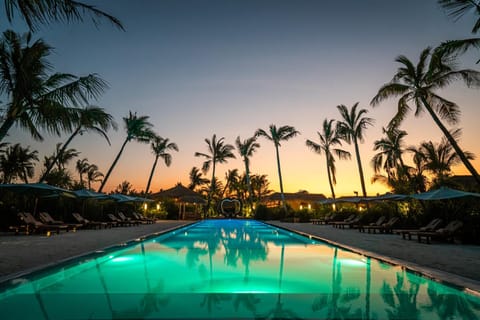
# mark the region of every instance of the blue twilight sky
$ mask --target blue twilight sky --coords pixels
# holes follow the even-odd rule
[[[469,16],[455,22],[446,16],[435,0],[420,0],[268,1],[139,0],[86,1],[118,18],[125,24],[126,32],[120,31],[106,22],[97,28],[87,19],[85,23],[57,24],[42,28],[35,36],[43,38],[56,49],[51,59],[56,71],[84,75],[97,72],[111,87],[100,100],[92,103],[103,107],[114,116],[120,127],[117,132],[110,132],[111,147],[99,136],[91,134],[80,137],[70,145],[106,173],[125,137],[122,120],[129,110],[149,116],[158,134],[178,144],[181,152],[173,153],[172,166],[158,165],[151,191],[168,188],[179,182],[188,185],[188,173],[193,166],[201,167],[203,159],[194,157],[194,151],[207,152],[205,140],[215,134],[233,145],[238,134],[244,139],[252,136],[257,128],[267,128],[270,124],[294,126],[302,135],[282,144],[280,149],[285,192],[295,192],[301,190],[330,194],[326,174],[325,159],[306,148],[305,139],[318,141],[317,132],[325,118],[340,119],[336,105],[343,104],[350,107],[357,101],[376,121],[375,127],[368,129],[361,151],[366,180],[370,181],[373,171],[370,164],[373,142],[382,137],[382,128],[395,113],[395,101],[391,100],[373,109],[368,104],[380,87],[391,79],[397,67],[394,59],[401,53],[416,62],[422,49],[428,46],[435,46],[446,40],[470,37],[473,18]],[[106,186],[106,190],[113,189],[124,180],[130,181],[138,192],[145,188],[153,160],[149,146],[132,142],[128,144],[124,154]],[[461,147],[480,155],[480,147],[475,139],[478,133],[478,89],[465,89],[463,85],[454,85],[440,94],[460,104],[462,111],[460,126],[464,129]],[[273,190],[279,189],[273,144],[260,138],[261,147],[251,161],[252,173],[267,174]],[[403,128],[408,131],[407,146],[426,140],[440,141],[441,134],[427,115],[417,118],[410,115]],[[337,192],[340,196],[360,189],[356,163],[353,157],[351,161],[337,161]],[[66,137],[47,137],[43,143],[34,142],[24,131],[10,131],[10,141],[23,143],[39,150],[41,155],[52,153],[57,142],[63,142]],[[226,169],[238,168],[243,173],[243,163],[238,159],[219,165],[217,176],[223,178]],[[473,52],[460,57],[465,66],[473,67],[479,53]],[[367,191],[371,194],[385,191],[383,185],[367,183]],[[12,27],[17,31],[27,30],[18,18]],[[3,13],[1,22],[2,30],[7,29]],[[455,172],[466,173],[460,165]],[[345,148],[353,153],[353,147],[345,144]]]

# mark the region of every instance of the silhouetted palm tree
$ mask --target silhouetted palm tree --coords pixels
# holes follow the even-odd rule
[[[94,6],[90,5],[74,0],[4,0],[4,7],[6,16],[8,21],[12,22],[17,12],[24,20],[31,31],[35,30],[42,25],[47,25],[53,22],[83,21],[87,15],[97,27],[104,18],[120,29],[124,30],[122,23],[116,18],[100,10]]]
[[[224,137],[217,140],[216,134],[215,133],[210,141],[207,137],[204,141],[207,143],[209,154],[205,153],[195,152],[196,157],[200,156],[206,159],[202,166],[202,170],[205,174],[212,166],[212,174],[210,190],[208,193],[207,200],[206,210],[210,209],[211,202],[215,184],[215,179],[216,163],[223,163],[227,162],[231,158],[235,158],[235,156],[232,152],[234,148],[231,144],[224,144]]]
[[[431,141],[421,143],[419,148],[415,151],[417,156],[423,159],[425,169],[434,175],[434,185],[442,185],[450,175],[452,166],[453,166],[462,162],[458,155],[454,151],[452,147],[445,138],[439,143],[434,143]],[[473,154],[467,151],[464,151],[465,156],[470,160],[475,158]],[[460,131],[457,130],[451,133],[455,138],[459,138]],[[409,150],[414,151],[414,148]]]
[[[58,157],[63,154],[66,149],[73,139],[78,135],[82,135],[87,132],[92,131],[97,133],[104,137],[110,146],[110,142],[106,132],[111,128],[117,130],[117,125],[114,120],[112,115],[105,112],[104,109],[96,106],[89,106],[78,110],[79,117],[76,119],[74,124],[75,128],[70,136],[63,145],[61,149],[57,154]],[[46,168],[45,172],[40,178],[38,182],[43,182],[44,178],[49,173],[57,159],[51,162],[52,165]]]
[[[6,30],[0,42],[0,94],[8,95],[8,100],[0,109],[0,142],[4,139],[11,127],[16,125],[23,129],[28,130],[34,139],[44,140],[39,130],[44,130],[58,135],[63,131],[71,131],[78,116],[76,107],[87,103],[90,98],[96,99],[107,87],[106,83],[94,73],[84,77],[78,77],[71,74],[57,73],[49,75],[52,68],[47,58],[53,49],[40,39],[31,44],[31,33],[20,35],[10,30]]]
[[[232,190],[238,182],[239,178],[238,169],[229,169],[225,174],[225,185],[222,192],[222,198],[224,197],[227,190],[230,191],[227,193],[231,196]]]
[[[367,196],[364,177],[363,169],[360,157],[358,142],[364,142],[364,132],[368,126],[372,126],[375,120],[364,115],[369,112],[365,109],[361,109],[357,111],[358,106],[358,102],[356,102],[349,111],[346,106],[342,105],[337,106],[338,109],[343,120],[338,122],[338,130],[341,138],[349,144],[353,143],[355,148],[355,152],[363,196]]]
[[[122,145],[120,150],[106,174],[102,182],[98,192],[102,192],[103,189],[120,157],[122,154],[127,143],[133,140],[138,142],[147,143],[156,135],[152,130],[153,126],[148,120],[149,116],[137,116],[137,114],[129,111],[129,116],[123,118],[125,128],[127,135]]]
[[[192,167],[191,172],[190,170],[189,177],[190,183],[188,187],[189,189],[193,190],[206,184],[209,183],[209,179],[203,178],[200,169],[196,167]]]
[[[159,158],[162,158],[167,167],[171,165],[172,158],[171,154],[167,152],[171,150],[178,151],[179,149],[175,142],[170,142],[168,138],[163,138],[159,136],[155,136],[152,140],[151,145],[151,149],[155,156],[155,159],[151,171],[146,188],[145,194],[148,194],[150,187],[151,181],[153,177],[156,166]]]
[[[386,136],[378,140],[374,141],[374,146],[373,151],[380,151],[374,155],[371,162],[374,169],[375,173],[379,173],[382,168],[390,176],[394,171],[401,174],[406,173],[406,167],[402,158],[402,155],[405,150],[403,144],[403,140],[407,133],[408,132],[394,128],[388,129],[383,128],[383,132]]]
[[[75,168],[79,174],[79,180],[80,184],[83,188],[85,187],[84,185],[83,176],[88,172],[90,164],[88,163],[88,159],[86,158],[81,159],[77,160]]]
[[[329,185],[331,190],[332,198],[335,199],[334,185],[336,184],[336,171],[334,153],[341,159],[350,159],[351,156],[349,152],[342,149],[335,148],[335,146],[340,146],[342,145],[338,130],[338,126],[334,126],[334,120],[329,120],[325,119],[323,123],[322,129],[323,133],[317,132],[320,142],[318,143],[308,139],[306,141],[306,145],[316,153],[320,155],[325,154],[326,159],[327,177],[328,175]]]
[[[15,180],[18,179],[28,184],[28,179],[33,177],[34,173],[34,169],[35,163],[39,160],[37,154],[39,153],[35,150],[31,151],[29,147],[24,148],[18,143],[14,145],[11,145],[7,148],[0,155],[0,169],[3,174],[3,183],[10,183]]]
[[[281,145],[281,141],[287,141],[301,133],[292,126],[285,125],[278,128],[274,124],[270,124],[268,132],[262,129],[258,129],[255,134],[255,138],[261,136],[273,142],[275,147],[277,164],[279,179],[281,197],[282,201],[282,206],[285,213],[287,210],[283,188],[283,182],[282,178],[280,161],[279,148]]]
[[[455,20],[459,19],[463,16],[467,14],[475,14],[476,20],[471,32],[476,34],[480,28],[480,2],[477,0],[438,0],[438,3],[446,10],[447,14]]]
[[[455,124],[459,122],[460,109],[458,105],[451,101],[447,100],[435,93],[436,89],[441,89],[447,86],[455,80],[462,80],[469,86],[480,84],[480,73],[474,70],[468,69],[456,69],[455,57],[444,52],[438,51],[431,55],[431,49],[428,48],[422,51],[418,64],[416,66],[406,57],[402,55],[395,60],[401,65],[391,81],[380,88],[376,96],[372,99],[371,103],[374,107],[381,102],[391,97],[400,97],[398,101],[398,109],[397,113],[391,121],[388,128],[398,127],[411,109],[409,103],[413,102],[415,106],[415,116],[420,115],[425,109],[443,133],[461,159],[463,163],[478,183],[480,185],[480,178],[477,172],[459,146],[457,142],[442,122],[444,120],[451,124]]]
[[[87,174],[87,183],[88,189],[92,190],[92,183],[98,182],[102,181],[103,176],[104,177],[103,173],[100,172],[98,166],[94,164],[90,164],[88,167]]]
[[[252,157],[254,152],[260,147],[260,143],[256,142],[256,137],[252,137],[242,141],[239,135],[235,142],[238,151],[244,163],[245,167],[245,175],[248,193],[248,203],[251,210],[252,208],[252,191],[250,179],[250,157]]]
[[[118,193],[126,195],[136,193],[136,191],[133,187],[131,183],[125,180],[118,185],[114,191],[114,193]]]

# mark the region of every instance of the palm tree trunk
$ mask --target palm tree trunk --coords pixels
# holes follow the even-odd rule
[[[245,164],[246,180],[248,193],[248,197],[247,201],[251,211],[253,210],[252,191],[250,180],[250,175],[248,162],[244,160]]]
[[[104,178],[98,192],[102,192],[103,189],[113,169],[117,163],[125,147],[129,140],[127,138],[122,145],[121,149],[120,150],[112,164]]]
[[[208,213],[210,208],[213,192],[215,180],[215,175],[216,163],[213,159],[215,158],[213,156],[212,161],[213,162],[212,169],[212,178],[209,192],[207,198],[206,215],[208,218]]]
[[[67,140],[59,151],[56,155],[54,159],[49,164],[42,176],[40,178],[38,182],[38,183],[42,183],[50,172],[55,164],[63,153],[64,153],[67,147],[71,142],[76,135],[80,132],[81,129],[80,125],[72,134]]]
[[[358,144],[356,137],[354,137],[354,143],[356,156],[359,172],[363,197],[367,197],[366,189],[365,185],[364,176],[360,155]]]
[[[282,178],[280,161],[279,152],[278,146],[275,144],[276,155],[278,172],[279,176],[279,180],[281,196],[282,206],[285,214],[287,213],[287,209],[285,199],[283,187],[283,183]]]
[[[0,142],[5,138],[10,128],[11,128],[15,121],[13,118],[7,118],[3,123],[0,128]]]
[[[145,195],[147,195],[150,188],[151,181],[157,164],[159,157],[160,156],[156,156],[154,162],[148,181],[145,192]]]
[[[467,158],[453,137],[437,116],[429,104],[423,96],[422,98],[422,102],[434,121],[441,130],[455,151],[462,161],[465,166],[469,171],[472,175],[479,186],[480,184],[480,178],[476,170]]]
[[[326,158],[327,158],[326,162],[327,168],[327,174],[329,182],[329,185],[331,190],[332,198],[333,199],[335,200],[335,194],[333,185],[332,180],[329,160],[327,156]]]

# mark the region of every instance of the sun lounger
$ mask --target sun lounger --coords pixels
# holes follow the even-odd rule
[[[418,229],[399,229],[393,230],[393,233],[400,234],[401,234],[403,239],[406,239],[407,235],[409,240],[411,240],[412,231],[413,232],[417,232],[421,231],[430,232],[434,231],[439,228],[441,223],[442,223],[442,219],[438,218],[431,220],[430,223],[425,226]]]
[[[359,229],[360,232],[365,232],[366,229],[374,227],[379,226],[384,223],[384,222],[386,218],[385,216],[382,216],[378,218],[376,222],[371,223],[367,225],[360,225],[358,229]]]
[[[82,227],[84,225],[77,223],[66,223],[60,220],[54,220],[48,212],[40,212],[39,215],[42,222],[49,225],[58,225],[67,226],[66,230],[75,232],[77,229]]]
[[[131,224],[131,223],[127,221],[123,221],[114,215],[112,214],[106,214],[113,226],[130,226]]]
[[[25,222],[26,228],[25,232],[28,234],[35,232],[45,232],[48,236],[53,232],[59,234],[61,230],[67,231],[68,226],[62,225],[51,225],[43,223],[34,218],[32,214],[23,212],[18,214],[19,218]]]
[[[331,222],[331,225],[334,227],[341,227],[339,226],[345,223],[348,223],[353,220],[354,220],[356,216],[355,214],[351,214],[349,217],[341,221],[335,221]]]
[[[393,227],[397,224],[400,219],[397,217],[392,217],[386,222],[379,225],[369,226],[364,226],[364,232],[366,229],[368,233],[372,233],[370,232],[376,233],[377,229],[380,233],[392,233]]]
[[[333,212],[332,214],[328,214],[322,218],[316,219],[310,219],[310,222],[313,224],[326,224],[332,221],[335,215]]]
[[[111,223],[106,222],[92,221],[85,218],[78,213],[72,213],[72,215],[77,222],[83,225],[83,227],[88,228],[98,229],[111,227]]]
[[[155,220],[151,219],[148,218],[144,216],[144,215],[137,212],[132,212],[132,214],[137,220],[142,221],[142,223],[152,224],[155,223]]]
[[[120,220],[130,223],[130,225],[138,225],[142,222],[141,221],[124,216],[126,215],[122,212],[118,212],[117,215],[118,216]]]
[[[361,218],[360,216],[357,216],[352,219],[348,221],[338,222],[334,225],[338,228],[342,228],[343,229],[347,226],[350,228],[357,228],[360,226]]]
[[[419,242],[421,242],[422,238],[425,238],[427,244],[430,244],[432,238],[440,239],[449,241],[453,243],[454,237],[463,226],[463,222],[457,220],[453,220],[448,225],[443,228],[438,229],[435,231],[424,231],[412,232],[411,234],[417,236]]]

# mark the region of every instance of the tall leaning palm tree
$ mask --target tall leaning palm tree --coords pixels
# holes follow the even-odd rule
[[[398,127],[411,110],[410,103],[414,104],[416,117],[426,110],[436,124],[440,129],[460,158],[462,162],[472,175],[478,184],[480,184],[480,178],[476,170],[442,121],[443,120],[450,124],[457,124],[459,120],[460,109],[457,104],[438,95],[436,91],[445,87],[457,80],[461,80],[468,86],[478,86],[480,82],[480,72],[469,69],[456,69],[455,56],[443,51],[432,51],[430,47],[422,51],[419,61],[416,65],[403,55],[399,56],[396,60],[400,65],[392,80],[388,83],[383,85],[371,102],[371,106],[376,106],[386,99],[399,96],[397,113],[389,123],[389,127]]]
[[[110,146],[110,141],[107,135],[107,132],[110,128],[117,129],[117,125],[112,115],[104,111],[104,109],[97,106],[88,106],[78,110],[79,117],[74,121],[74,129],[70,136],[63,145],[53,162],[51,162],[51,166],[47,167],[44,173],[39,179],[39,183],[43,182],[45,178],[53,167],[53,165],[59,156],[63,154],[66,149],[73,139],[78,135],[82,135],[87,132],[91,131],[97,133],[105,138]]]
[[[167,167],[170,166],[172,160],[172,156],[169,152],[170,150],[179,151],[177,144],[173,142],[170,142],[168,138],[163,138],[159,136],[155,136],[152,140],[151,145],[151,149],[155,156],[154,162],[151,171],[147,184],[145,191],[145,194],[148,194],[150,187],[151,181],[153,177],[156,166],[159,158],[162,158]]]
[[[124,125],[127,135],[123,143],[119,152],[115,158],[106,175],[102,182],[98,192],[102,192],[103,189],[111,174],[113,170],[120,158],[128,142],[133,141],[144,143],[148,143],[155,135],[152,129],[153,125],[148,121],[149,117],[147,116],[137,116],[137,114],[130,111],[128,117],[123,118]]]
[[[350,159],[351,155],[349,152],[335,147],[336,146],[342,146],[341,139],[338,130],[338,125],[334,126],[334,120],[325,119],[322,128],[322,132],[317,132],[319,139],[318,143],[308,139],[306,141],[306,145],[318,155],[325,154],[328,180],[332,196],[332,199],[335,199],[334,185],[336,184],[336,171],[334,153],[340,159]]]
[[[225,138],[223,137],[217,140],[216,134],[213,135],[211,140],[207,138],[204,141],[206,142],[208,149],[208,153],[195,152],[195,157],[202,157],[206,159],[202,166],[202,171],[205,173],[209,171],[210,167],[212,168],[212,177],[210,183],[210,187],[207,198],[207,203],[206,207],[207,213],[210,208],[211,203],[214,190],[215,186],[216,163],[224,163],[228,161],[228,159],[235,158],[235,156],[233,153],[234,146],[229,144],[225,144],[224,140]]]
[[[252,198],[253,194],[251,185],[250,176],[250,159],[255,151],[261,146],[256,140],[255,136],[242,141],[239,135],[235,142],[237,150],[241,157],[244,163],[245,167],[245,175],[248,193],[248,204],[251,210],[253,203]]]
[[[88,104],[89,100],[98,98],[108,86],[98,75],[92,74],[82,77],[64,73],[51,73],[52,67],[47,59],[53,49],[40,39],[32,43],[32,37],[30,33],[20,35],[11,30],[6,30],[0,40],[0,94],[6,97],[4,104],[0,106],[0,142],[4,139],[11,127],[15,125],[30,132],[31,136],[37,140],[43,140],[40,130],[59,135],[64,131],[71,132],[78,117],[77,108],[82,105]]]
[[[270,124],[268,131],[262,129],[258,129],[255,134],[255,137],[264,137],[274,143],[276,155],[278,173],[279,177],[280,190],[283,210],[287,213],[287,210],[284,193],[283,186],[283,182],[282,178],[280,161],[279,148],[281,145],[281,141],[287,141],[301,133],[292,126],[285,125],[278,128],[274,124]]]
[[[360,179],[363,197],[366,197],[367,195],[362,164],[360,156],[359,143],[364,141],[364,133],[367,127],[373,125],[374,119],[364,116],[368,111],[364,109],[357,110],[358,106],[358,102],[356,102],[349,111],[345,105],[338,105],[337,107],[343,120],[338,122],[338,130],[343,140],[349,144],[354,143],[355,152]]]
[[[6,17],[9,22],[13,21],[16,14],[20,15],[32,31],[36,30],[41,25],[47,25],[53,22],[83,21],[87,14],[97,27],[104,19],[110,22],[119,29],[124,30],[122,23],[116,18],[102,11],[95,6],[72,0],[4,0],[4,6]]]

